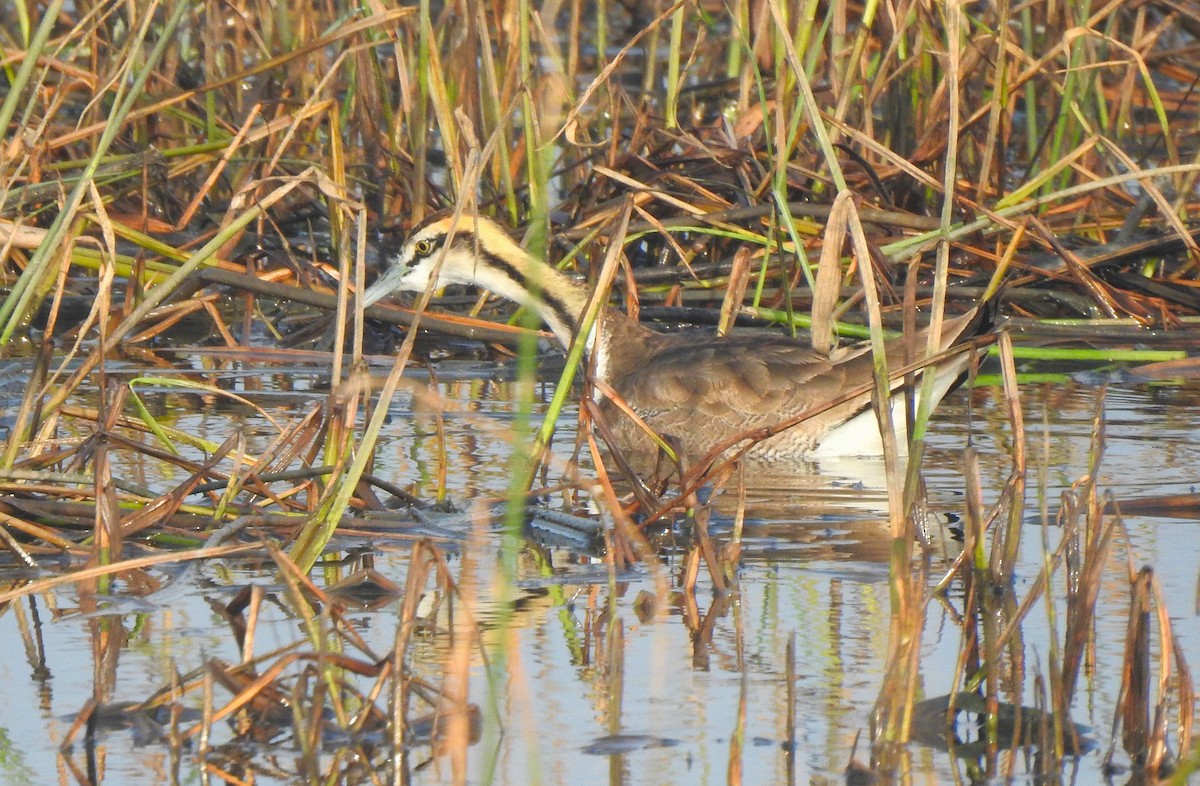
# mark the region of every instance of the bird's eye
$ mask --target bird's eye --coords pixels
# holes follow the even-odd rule
[[[432,253],[434,246],[433,242],[428,239],[417,240],[414,246],[415,255],[422,257],[427,256]]]

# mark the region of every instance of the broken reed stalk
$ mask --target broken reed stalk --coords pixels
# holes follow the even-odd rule
[[[896,763],[896,757],[904,755],[904,744],[909,739],[916,686],[919,674],[919,655],[926,603],[923,590],[926,580],[925,562],[914,568],[911,559],[911,539],[893,538],[889,571],[892,578],[892,612],[890,616],[888,652],[882,685],[871,714],[871,728],[874,751],[890,766]]]
[[[340,194],[354,187],[352,173],[380,174],[383,186],[370,195],[377,216],[420,214],[436,200],[429,198],[441,176],[431,165],[431,139],[443,141],[448,184],[459,196],[475,190],[495,194],[514,220],[527,195],[539,232],[549,210],[547,194],[552,183],[549,165],[554,149],[547,138],[560,125],[571,141],[562,148],[575,154],[598,138],[610,138],[605,160],[610,170],[625,175],[619,160],[626,149],[655,165],[655,124],[662,122],[647,111],[627,112],[628,98],[615,67],[633,41],[613,60],[608,46],[626,44],[612,36],[603,15],[594,27],[596,66],[580,62],[581,38],[579,25],[568,43],[567,67],[539,68],[535,49],[548,61],[559,57],[552,35],[543,40],[530,5],[516,4],[523,26],[502,24],[500,15],[512,12],[515,5],[448,2],[436,12],[426,3],[414,29],[395,24],[406,11],[343,22],[352,10],[335,3],[324,13],[314,7],[289,11],[301,17],[293,27],[264,34],[260,47],[241,47],[249,28],[231,24],[224,45],[238,52],[288,50],[286,56],[262,58],[234,74],[226,74],[217,58],[204,64],[211,82],[131,113],[126,123],[118,116],[98,119],[97,112],[119,100],[96,100],[83,111],[84,121],[44,118],[49,125],[66,125],[68,132],[50,131],[44,145],[39,142],[30,154],[30,161],[75,156],[83,144],[101,150],[114,132],[124,134],[131,145],[147,139],[181,140],[182,148],[165,152],[175,162],[170,172],[178,177],[208,166],[195,194],[186,194],[184,217],[194,216],[203,196],[218,204],[229,196],[222,181],[235,193],[237,186],[271,174],[281,161],[312,155],[305,149],[333,135],[324,168]],[[981,227],[1003,228],[1002,210],[1024,211],[1038,205],[1032,195],[1039,192],[1056,197],[1060,205],[1072,195],[1086,196],[1089,201],[1059,226],[1069,227],[1093,221],[1099,232],[1112,214],[1104,215],[1105,199],[1122,211],[1123,195],[1110,193],[1121,183],[1150,177],[1145,171],[1069,186],[1071,179],[1089,180],[1100,158],[1089,138],[1093,133],[1115,138],[1109,131],[1130,121],[1140,100],[1162,119],[1162,100],[1146,74],[1145,96],[1134,90],[1143,72],[1130,69],[1122,90],[1112,91],[1098,80],[1116,67],[1095,56],[1104,48],[1088,46],[1100,40],[1094,31],[1105,30],[1105,44],[1119,42],[1132,20],[1113,3],[1087,18],[1070,13],[1047,15],[1046,6],[1035,4],[1021,7],[1010,39],[1001,35],[987,38],[987,29],[1009,31],[1008,16],[970,32],[996,56],[973,62],[968,51],[959,52],[959,24],[946,24],[949,40],[926,17],[897,18],[892,41],[874,41],[877,28],[868,17],[847,37],[839,4],[830,5],[824,18],[798,18],[787,4],[772,2],[754,13],[770,15],[752,20],[749,4],[739,3],[728,55],[729,75],[738,78],[738,108],[744,120],[753,102],[763,111],[765,145],[741,144],[756,132],[752,124],[746,134],[739,133],[735,151],[753,164],[739,169],[738,196],[768,194],[779,215],[781,242],[771,241],[770,248],[797,256],[807,276],[806,232],[795,219],[793,190],[808,190],[818,195],[829,190],[818,170],[827,165],[839,194],[848,192],[825,126],[830,126],[865,152],[884,176],[889,191],[906,178],[912,191],[940,192],[943,217],[952,209],[987,215],[975,227],[951,229],[948,218],[937,228],[939,282],[949,238],[961,242]],[[44,58],[45,45],[63,4],[51,0],[0,113],[0,127],[13,127],[13,143],[37,137],[42,117],[16,115],[20,106],[70,107],[54,83],[46,83],[45,96],[56,100],[40,102],[27,93]],[[1083,557],[1082,595],[1067,594],[1069,608],[1062,676],[1055,693],[1056,713],[1069,708],[1089,622],[1094,616],[1095,594],[1105,547],[1091,541],[1096,527],[1084,539],[1097,558]],[[685,80],[706,81],[712,66],[699,57],[681,72],[682,54],[690,43],[679,40],[696,8],[681,2],[666,10],[644,33],[657,36],[659,25],[671,20],[669,120],[686,124],[680,88]],[[264,122],[261,136],[254,125],[263,110],[242,103],[255,92],[242,88],[267,75],[282,80],[286,95],[337,95],[338,102],[327,101]],[[63,40],[63,61],[95,57],[98,77],[108,77],[104,63],[117,63],[133,46],[108,46],[102,28],[88,20],[86,28],[70,31]],[[1003,586],[1011,575],[1018,534],[1021,461],[1015,457],[1004,549],[992,548],[993,583]],[[115,495],[105,475],[107,444],[98,444],[100,454],[92,461],[96,535],[113,531]],[[352,431],[353,407],[339,407],[331,396],[323,438],[330,449],[328,466],[347,456],[346,436]],[[614,574],[619,559],[645,558],[651,549],[614,503],[612,509],[622,529],[609,558]],[[487,156],[478,178],[470,178],[465,153],[471,147],[457,142],[472,130],[483,137],[492,128],[501,140],[494,156]],[[1006,196],[999,190],[1007,180],[1004,151],[994,149],[1010,128],[1025,132],[1011,146],[1026,158],[1012,169],[1028,180]],[[373,49],[354,40],[355,50],[338,50],[350,37],[364,32],[393,46],[398,84],[396,91],[387,83],[383,57],[376,57]],[[316,61],[328,56],[326,50],[337,50],[358,66],[358,79],[346,79],[344,66],[327,69],[334,81],[319,79],[322,69],[290,68],[304,54]],[[18,423],[30,425],[31,434],[44,423],[38,411],[46,377],[43,369],[28,388]],[[709,191],[701,179],[678,178],[671,184],[695,203],[720,208],[724,195]],[[601,72],[571,108],[569,118],[561,118],[564,101],[560,93],[593,67]],[[135,201],[144,208],[156,199],[145,185],[139,195],[102,182],[96,186],[102,199]],[[836,95],[836,109],[822,116],[810,84],[829,80]],[[905,124],[884,127],[888,114],[876,110],[897,97],[905,100]],[[571,186],[588,178],[588,165],[578,164],[558,182],[568,194]],[[13,466],[21,456],[26,429],[9,441],[5,466]],[[597,205],[582,196],[567,211],[586,222]],[[989,518],[973,495],[972,528],[980,537]],[[938,159],[947,161],[940,182],[929,177],[918,163]],[[629,188],[640,199],[665,193],[642,178]],[[1160,119],[1170,161],[1176,159],[1177,132]],[[813,157],[805,158],[805,121],[818,138],[820,150]],[[169,114],[162,110],[183,102],[205,115],[195,122],[184,112]],[[972,94],[989,96],[984,111],[955,103]],[[982,648],[990,659],[999,658],[1000,642],[985,633]],[[354,472],[344,474],[337,494],[350,495],[358,486]],[[1006,119],[1000,115],[1017,102],[1008,99],[1024,94],[1022,117]],[[828,240],[835,265],[829,269],[831,281],[840,271],[840,241]],[[103,440],[113,425],[110,410],[95,417]],[[989,118],[984,150],[966,148],[985,136],[971,126]],[[147,84],[178,85],[175,75],[163,69]],[[98,215],[92,225],[120,234],[119,224]],[[524,132],[513,130],[510,111],[520,103]],[[763,255],[757,298],[763,295],[770,257]],[[645,84],[653,83],[657,48],[651,46]],[[1064,96],[1084,113],[1058,111],[1054,104]],[[1128,52],[1144,68],[1155,60],[1139,48]],[[702,142],[718,151],[729,141],[719,136],[705,136]],[[303,40],[303,31],[334,29],[334,33],[315,40]],[[661,206],[641,201],[638,208],[660,224],[665,220],[650,209]],[[1195,169],[1177,166],[1159,174],[1194,177]],[[296,450],[319,438],[312,429],[297,437]],[[7,162],[0,165],[5,190],[13,171]],[[129,80],[97,78],[93,84],[127,85]],[[602,475],[603,497],[615,503],[615,495]],[[894,134],[896,142],[890,149],[873,141]],[[1088,291],[1097,301],[1110,301],[1101,287]],[[346,244],[345,224],[332,236],[339,245]],[[936,58],[949,51],[949,68],[938,68]],[[297,719],[315,732],[315,714]],[[513,52],[509,62],[493,62],[497,52]],[[362,130],[357,138],[343,138],[344,127]],[[959,197],[968,189],[975,193],[978,206]],[[140,313],[136,336],[149,337]],[[595,189],[597,203],[612,195],[601,187]],[[58,417],[60,410],[53,401],[46,409],[50,418]],[[685,136],[671,135],[671,145],[686,146]],[[1040,52],[1036,62],[1023,58],[1019,52]],[[1101,125],[1095,133],[1084,125],[1097,117]],[[148,30],[143,20],[133,20],[130,29]],[[985,198],[993,199],[999,211],[989,214]],[[366,226],[360,221],[359,263]],[[688,126],[686,132],[703,134],[712,129]],[[75,221],[76,212],[63,209],[64,221]],[[74,393],[85,380],[77,377],[68,388]],[[521,194],[521,180],[528,181],[534,191]],[[332,508],[323,524],[340,521]],[[483,77],[462,79],[455,75],[481,72]],[[229,495],[239,484],[236,476],[228,482]],[[1101,540],[1112,537],[1112,526],[1105,526]],[[207,309],[221,330],[220,313]],[[832,62],[830,52],[852,54]],[[954,154],[954,142],[964,145],[963,155]],[[713,256],[721,256],[721,246],[708,246]],[[897,605],[915,609],[912,597]],[[945,134],[945,128],[962,128],[964,133]],[[783,275],[781,287],[785,293],[791,282]],[[1088,501],[1085,507],[1089,518],[1096,506]],[[49,360],[50,342],[43,344],[44,357]],[[322,543],[310,555],[314,560],[326,544]],[[280,447],[281,461],[293,447]],[[61,172],[52,168],[62,162],[50,161],[46,171]],[[943,75],[949,92],[937,88]],[[1186,194],[1190,190],[1179,182],[1176,191]],[[111,339],[102,336],[101,344],[111,349]],[[1065,68],[1050,68],[1061,57]],[[329,216],[336,228],[340,213]],[[867,264],[867,258],[858,253],[858,264]],[[1051,575],[1051,559],[1048,555],[1046,576]],[[156,29],[162,42],[172,39]],[[463,21],[470,34],[460,36]],[[900,242],[921,244],[929,238]],[[359,449],[370,451],[369,438]],[[482,69],[459,68],[482,63]],[[154,112],[153,124],[142,121]],[[905,151],[911,161],[892,151]],[[1015,407],[1015,396],[1009,395],[1010,407]],[[1006,385],[1012,378],[1006,365]],[[793,306],[787,297],[784,312]],[[79,178],[80,190],[88,178]],[[1002,15],[1011,11],[1001,4]],[[312,688],[323,691],[319,681]],[[61,281],[68,276],[64,265]],[[144,269],[155,270],[152,261]]]
[[[1063,528],[1063,542],[1066,547],[1066,581],[1067,615],[1066,628],[1061,644],[1056,625],[1056,609],[1047,591],[1047,612],[1052,625],[1050,689],[1056,724],[1054,741],[1056,753],[1062,753],[1064,732],[1084,651],[1092,637],[1093,615],[1112,530],[1103,526],[1096,482],[1103,456],[1105,427],[1103,404],[1107,390],[1103,387],[1097,392],[1088,458],[1088,472],[1063,495],[1059,521]]]
[[[554,86],[560,78],[553,68],[543,70],[526,58],[530,41],[542,33],[535,29],[517,30],[510,26],[488,24],[486,9],[451,3],[442,12],[443,16],[435,23],[427,9],[417,25],[418,55],[405,48],[406,41],[401,39],[397,53],[401,74],[416,76],[416,82],[402,80],[396,106],[389,104],[390,95],[372,87],[371,76],[359,81],[345,80],[337,61],[329,74],[336,73],[344,92],[333,89],[330,82],[302,82],[297,84],[314,88],[300,93],[314,95],[329,86],[331,91],[346,97],[346,105],[365,129],[377,128],[380,117],[399,124],[401,117],[409,118],[405,127],[416,150],[427,137],[425,124],[419,120],[428,106],[434,124],[446,139],[465,139],[474,125],[478,129],[493,128],[501,140],[494,156],[488,156],[484,170],[493,189],[508,194],[507,203],[512,207],[512,168],[502,164],[507,152],[503,143],[512,136],[506,108],[515,106],[515,98],[550,97],[541,104],[551,116],[564,99],[555,93]],[[813,20],[789,18],[790,9],[775,4],[769,10],[772,23],[753,28],[743,25],[737,25],[738,36],[731,37],[730,62],[743,63],[741,105],[749,105],[752,91],[763,76],[754,57],[740,57],[755,49],[770,50],[776,62],[788,64],[774,84],[776,95],[785,99],[777,103],[776,114],[767,113],[766,117],[776,120],[765,137],[770,150],[774,150],[771,173],[771,187],[777,190],[785,185],[791,187],[781,176],[785,171],[781,164],[800,148],[799,141],[803,136],[802,122],[813,123],[813,131],[818,137],[825,166],[829,167],[836,185],[842,178],[834,149],[828,144],[817,107],[810,94],[812,75],[822,73],[822,50],[820,45],[808,52],[798,45],[822,34],[822,24],[813,25]],[[467,15],[479,40],[478,52],[485,64],[484,73],[489,83],[498,89],[481,91],[478,84],[472,80],[455,81],[456,68],[438,68],[445,62],[439,49],[445,42],[441,23],[457,15]],[[385,37],[396,32],[396,24],[402,13],[359,20],[324,39],[304,46],[300,52],[317,53],[325,46],[343,43],[364,30]],[[335,186],[352,182],[346,175],[364,151],[345,149],[339,143],[327,148],[330,152],[324,166]],[[258,144],[263,139],[247,133],[248,125],[242,124],[230,138],[223,155],[200,189],[200,193],[208,193],[221,172],[235,161],[231,154],[242,145]],[[887,81],[887,65],[881,65],[878,73],[858,72],[861,64],[848,63],[837,66],[838,80],[862,78],[869,87],[868,95],[877,98]],[[605,70],[572,106],[568,118],[563,121],[564,130],[586,110],[589,96],[613,87],[609,80],[615,73]],[[503,79],[496,76],[488,35],[509,36],[507,41],[518,45],[496,50],[516,52],[520,63],[504,63],[500,69],[505,75]],[[301,119],[310,115],[298,114],[279,127],[275,120],[270,128],[287,131],[285,142],[303,142],[315,133],[302,125]],[[460,191],[469,180],[461,162],[465,160],[460,150],[451,150],[448,168]],[[945,115],[932,115],[939,124],[942,118],[952,124],[961,113],[952,108],[958,92],[952,90],[945,106],[933,104],[930,108]],[[324,117],[327,126],[336,132],[341,127],[342,115],[332,116],[333,104],[326,102],[315,117]],[[231,77],[219,79],[199,92],[210,99],[239,80]],[[680,4],[668,10],[652,24],[655,29],[669,19],[673,24],[682,18],[685,7]],[[977,76],[971,72],[969,63],[960,66],[962,74],[952,61],[948,72],[962,83]],[[911,97],[921,96],[929,85],[919,82],[929,74],[915,74],[910,71],[905,76],[913,79]],[[804,248],[794,226],[786,226],[794,254],[800,255],[803,264]],[[244,182],[254,171],[248,169],[228,172],[230,182]],[[791,221],[794,201],[786,194],[781,194],[786,199],[777,206],[787,205],[789,210],[781,217],[786,224]],[[853,46],[857,52],[867,39],[869,26],[858,30]],[[927,28],[913,28],[914,43],[930,43],[923,38],[931,33]],[[841,95],[835,121],[845,121],[847,107],[845,95]],[[470,47],[464,47],[449,55],[473,62]],[[53,141],[52,149],[56,149],[81,137],[70,135]],[[284,58],[240,76],[253,76],[263,69],[291,62]],[[282,146],[270,156],[271,167],[277,166],[283,155]],[[764,110],[771,110],[765,98],[771,86],[765,85],[765,90],[758,94]],[[615,148],[609,147],[608,163],[612,168],[618,165]],[[531,172],[539,163],[537,159],[526,156],[525,165]],[[417,177],[414,186],[418,196],[425,185],[425,178]],[[335,211],[329,216],[332,224],[346,228]],[[414,207],[417,213],[424,209],[426,200],[416,197]],[[208,155],[213,150],[193,151],[197,158],[187,165],[194,167],[201,154]],[[799,91],[788,90],[789,80],[795,80],[803,89]],[[416,155],[414,166],[425,167],[425,156]],[[948,173],[959,163],[957,156],[950,156]],[[761,35],[770,46],[762,47],[753,39]],[[894,50],[886,50],[884,62],[896,56]],[[297,70],[299,80],[310,80],[303,70]],[[141,112],[131,115],[131,122],[141,122]],[[312,18],[312,29],[326,29]],[[87,132],[93,135],[101,132],[100,127],[90,128]],[[912,109],[918,113],[926,108],[915,103]],[[251,118],[260,109],[256,107],[248,107]],[[334,237],[339,243],[345,232],[335,232]],[[527,111],[522,118],[526,122],[535,115]],[[527,145],[532,129],[527,128],[524,140]],[[790,32],[797,25],[804,31],[798,34]],[[143,203],[151,200],[143,188]],[[366,58],[354,61],[360,64],[373,61]],[[694,69],[705,67],[693,62],[689,67]],[[178,151],[170,150],[163,155],[175,156]],[[596,31],[599,40],[605,40],[602,31]],[[501,182],[509,184],[507,188],[495,188]],[[117,230],[121,225],[109,222],[112,229]],[[231,105],[240,108],[239,98]],[[942,181],[954,182],[951,175]],[[576,41],[569,44],[577,52]],[[953,190],[943,184],[943,192]],[[342,139],[342,134],[334,133],[337,140]],[[469,145],[460,144],[459,148],[469,149]],[[181,173],[183,169],[173,169],[172,173]],[[368,133],[363,138],[376,139]],[[544,148],[540,154],[550,156]],[[572,67],[566,73],[577,73]],[[402,110],[412,110],[410,116]],[[555,125],[544,121],[540,125]],[[197,204],[193,198],[189,206]],[[958,51],[953,46],[951,55]]]
[[[1111,542],[1120,525],[1119,516],[1095,517],[1080,528],[1078,514],[1091,515],[1091,507],[1082,508],[1073,505],[1074,511],[1063,531],[1064,537],[1075,541],[1073,551],[1077,554],[1066,589],[1066,629],[1064,634],[1061,672],[1063,705],[1070,707],[1081,671],[1085,653],[1093,634],[1093,622],[1108,560]]]
[[[1151,765],[1151,738],[1157,736],[1152,728],[1150,713],[1151,696],[1150,637],[1151,593],[1152,568],[1142,567],[1131,584],[1131,595],[1122,674],[1122,688],[1119,700],[1119,711],[1115,719],[1121,725],[1123,746],[1138,768]]]
[[[986,746],[994,752],[998,747],[1002,684],[1006,683],[1003,668],[1018,669],[1020,649],[1017,642],[1006,639],[998,626],[999,621],[1012,618],[1015,610],[1010,587],[996,583],[988,568],[989,560],[987,534],[990,524],[993,529],[1001,511],[1013,507],[1021,508],[1021,500],[1011,498],[1014,486],[1010,484],[990,511],[984,509],[977,451],[970,445],[965,452],[964,464],[966,516],[963,553],[958,573],[964,585],[963,631],[955,677],[963,679],[963,691],[982,693],[983,711],[979,734]],[[953,724],[959,710],[958,681],[948,708],[947,724]],[[1012,688],[1016,695],[1015,706],[1020,707],[1021,690],[1019,679]]]
[[[1190,672],[1176,636],[1153,567],[1143,566],[1130,580],[1131,593],[1122,672],[1122,681],[1109,749],[1105,757],[1105,767],[1111,767],[1115,751],[1117,728],[1121,728],[1121,743],[1136,771],[1152,778],[1163,778],[1175,771],[1177,764],[1174,756],[1191,751],[1191,722],[1195,694]],[[1152,688],[1155,669],[1152,651],[1152,629],[1155,621],[1158,629],[1157,684]],[[1175,740],[1169,739],[1172,711],[1176,714]]]
[[[1010,685],[1019,711],[1024,672],[1019,643],[1020,623],[1036,599],[1044,597],[1050,630],[1048,679],[1038,672],[1033,680],[1037,717],[1018,717],[1012,745],[1023,745],[1022,725],[1034,724],[1039,748],[1038,770],[1045,774],[1060,772],[1066,757],[1082,750],[1077,729],[1069,718],[1085,648],[1094,643],[1097,600],[1109,563],[1109,547],[1121,525],[1115,503],[1100,504],[1095,485],[1103,454],[1104,436],[1102,394],[1096,404],[1088,472],[1064,495],[1058,518],[1063,537],[1056,550],[1045,545],[1043,571],[1019,606],[1007,597],[1010,584],[995,585],[997,552],[1006,547],[1002,539],[993,540],[991,557],[976,547],[985,532],[984,521],[1000,522],[999,510],[1021,506],[1020,499],[1001,500],[990,515],[980,509],[974,461],[968,451],[967,540],[964,554],[974,554],[975,569],[961,573],[967,584],[959,668],[968,691],[984,683],[987,712],[983,720],[984,740],[996,741],[1000,685]],[[1190,677],[1151,569],[1145,568],[1130,579],[1131,601],[1121,694],[1106,766],[1111,766],[1118,728],[1122,729],[1121,743],[1138,770],[1160,777],[1170,768],[1168,730],[1171,707],[1180,715],[1175,750],[1188,750],[1194,694]],[[1061,639],[1049,579],[1065,561],[1066,627]],[[1158,688],[1152,692],[1151,623],[1156,612],[1159,628]],[[994,620],[1006,620],[1004,631],[997,630]],[[1011,494],[1018,486],[1008,483],[1004,495]],[[987,771],[996,772],[990,758]],[[1105,510],[1115,511],[1105,519]]]
[[[708,569],[714,592],[723,595],[729,588],[729,583],[708,529],[708,522],[711,515],[711,508],[707,505],[699,505],[694,508],[692,519],[692,526],[696,543],[694,547]],[[694,591],[694,587],[690,587],[688,591]]]
[[[101,390],[99,406],[101,417],[97,423],[97,430],[91,439],[91,456],[95,479],[96,514],[90,566],[98,567],[107,565],[121,556],[123,541],[121,529],[121,517],[115,488],[112,481],[112,471],[107,434],[112,431],[128,390],[115,379],[106,379],[102,373],[101,378],[105,383]],[[96,581],[95,590],[101,594],[107,594],[110,588],[110,574],[105,574]]]
[[[303,766],[310,775],[359,765],[337,752],[330,761],[323,758],[327,731],[338,729],[338,734],[380,733],[388,717],[376,707],[376,700],[386,692],[393,700],[392,722],[398,760],[414,742],[405,731],[416,727],[419,737],[438,751],[447,740],[459,740],[461,750],[476,737],[478,712],[462,702],[453,714],[445,703],[449,690],[465,702],[465,695],[452,684],[463,686],[462,658],[440,691],[417,684],[417,695],[434,705],[443,696],[434,720],[409,721],[406,699],[396,703],[397,694],[406,696],[414,682],[406,645],[417,625],[424,624],[417,614],[418,605],[429,590],[430,577],[434,579],[433,593],[452,603],[455,589],[437,549],[422,542],[414,549],[395,652],[391,658],[380,658],[367,647],[338,603],[302,573],[279,551],[273,550],[294,611],[308,624],[309,640],[253,659],[251,650],[262,591],[255,587],[243,592],[223,611],[242,645],[242,664],[233,667],[211,658],[204,667],[175,681],[132,712],[148,711],[198,688],[203,691],[204,714],[199,722],[175,736],[177,746],[191,736],[201,735],[201,745],[208,753],[207,765],[220,769],[220,761],[246,743],[261,744],[290,726]],[[213,738],[217,722],[231,718],[234,750]],[[467,643],[474,640],[472,615],[466,610],[449,616],[472,629]],[[358,677],[375,678],[374,686],[364,693],[355,686]],[[217,684],[230,693],[230,698],[218,706],[213,689]],[[348,654],[350,647],[364,654],[362,658]],[[247,607],[252,613],[248,621],[240,616]],[[312,615],[313,604],[319,605],[321,613]],[[468,724],[455,731],[457,722]]]
[[[976,464],[968,452],[968,520],[966,549],[975,569],[961,573],[968,586],[965,611],[964,646],[959,665],[966,675],[965,688],[973,691],[982,683],[986,710],[981,733],[994,749],[998,742],[999,711],[1002,704],[1001,685],[1009,685],[1014,699],[1009,705],[1017,708],[1017,732],[1026,724],[1035,724],[1041,739],[1042,769],[1056,773],[1067,752],[1080,750],[1077,738],[1065,744],[1064,736],[1076,733],[1070,718],[1070,692],[1064,685],[1056,612],[1045,578],[1053,574],[1063,547],[1055,553],[1045,546],[1043,572],[1018,607],[1012,595],[1010,570],[1016,555],[1012,520],[1024,518],[1023,447],[1014,449],[1013,471],[1000,499],[986,519],[993,524],[994,536],[989,550],[986,543],[985,515],[980,506]],[[1035,697],[1039,707],[1048,702],[1051,711],[1037,710],[1040,717],[1024,718],[1020,711],[1024,669],[1019,640],[1020,622],[1034,601],[1044,593],[1050,630],[1048,686],[1040,672],[1035,677]],[[1013,395],[1011,354],[1002,347],[1007,392]],[[1024,422],[1010,399],[1010,421],[1016,426]],[[1020,745],[1022,737],[1014,731],[1012,745]],[[1074,628],[1068,613],[1068,641]],[[1069,522],[1063,544],[1071,538]],[[997,627],[998,619],[1006,622],[1003,631]],[[1079,509],[1065,504],[1063,511]],[[1098,455],[1093,461],[1093,470],[1098,466]]]
[[[1001,359],[1004,399],[1008,408],[1011,439],[1011,468],[1003,496],[1007,503],[1007,518],[1003,526],[996,528],[991,552],[990,567],[993,582],[999,587],[1011,587],[1020,551],[1021,536],[1025,526],[1025,495],[1027,468],[1025,438],[1025,429],[1015,363],[1012,352],[1012,339],[1009,331],[1002,331],[996,346]]]

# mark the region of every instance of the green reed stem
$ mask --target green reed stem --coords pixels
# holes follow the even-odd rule
[[[121,131],[126,117],[143,94],[146,83],[169,46],[174,43],[174,33],[191,6],[188,2],[179,2],[162,28],[156,31],[158,39],[128,88],[123,80],[118,80],[114,110],[79,180],[70,193],[63,208],[56,216],[43,240],[0,307],[0,346],[7,345],[14,331],[24,319],[56,256],[67,241],[66,237],[96,171],[108,150]],[[152,9],[147,9],[143,22],[129,45],[129,51],[139,51],[156,19]],[[0,127],[5,127],[8,121],[0,109]],[[57,14],[46,17],[52,21],[57,18]],[[11,91],[9,99],[19,94]]]

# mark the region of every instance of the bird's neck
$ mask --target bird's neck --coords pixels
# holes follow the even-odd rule
[[[478,284],[533,311],[548,327],[564,349],[570,348],[590,296],[589,290],[556,269],[519,250],[519,253],[491,255],[487,265],[481,265],[475,276]],[[616,310],[605,308],[591,329],[585,349],[592,358],[597,377],[608,382],[620,371],[622,357],[631,354],[626,343],[643,341],[653,332]]]
[[[525,257],[520,264],[512,264],[513,260],[492,258],[484,270],[496,275],[476,275],[480,285],[533,311],[546,325],[564,348],[570,346],[589,297],[588,291],[559,271],[529,257]]]

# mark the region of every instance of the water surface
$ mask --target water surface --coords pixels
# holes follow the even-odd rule
[[[474,654],[469,698],[482,709],[482,737],[470,749],[468,783],[727,783],[734,756],[746,783],[840,783],[856,733],[866,738],[888,651],[889,598],[886,527],[878,461],[789,474],[755,474],[746,495],[745,549],[735,594],[715,599],[704,580],[694,599],[672,590],[665,605],[648,613],[642,601],[660,585],[679,587],[683,558],[666,548],[660,568],[638,567],[613,577],[599,561],[559,554],[552,571],[528,552],[517,563],[515,596],[503,603],[498,597],[501,531],[468,515],[442,521],[454,532],[442,545],[460,583],[473,579],[473,610],[493,667]],[[209,658],[237,662],[238,646],[209,601],[227,602],[247,583],[276,589],[272,572],[258,559],[208,563],[158,596],[95,609],[70,586],[19,601],[0,614],[0,783],[72,782],[66,770],[89,762],[81,741],[64,754],[57,750],[75,715],[102,684],[107,702],[138,701]],[[1195,520],[1127,516],[1101,592],[1094,662],[1081,682],[1073,716],[1105,740],[1115,707],[1128,611],[1124,561],[1153,565],[1185,653],[1200,653],[1197,605],[1200,547]],[[1124,385],[1102,398],[1107,440],[1098,485],[1118,499],[1193,491],[1200,449],[1196,387]],[[1023,388],[1030,471],[1025,536],[1015,592],[1023,598],[1060,530],[1052,525],[1061,494],[1087,471],[1093,417],[1101,391],[1086,383]],[[507,491],[514,385],[484,372],[439,373],[448,464],[447,493],[463,509]],[[994,389],[955,392],[939,411],[925,465],[932,510],[951,519],[962,510],[964,447],[977,447],[987,502],[994,500],[1009,471],[1010,425]],[[373,473],[428,499],[436,492],[438,436],[429,408],[407,390],[397,396]],[[200,783],[196,759],[131,728],[102,730],[94,761],[99,783]],[[961,599],[954,593],[930,605],[925,626],[919,697],[939,696],[952,690],[959,648]],[[186,396],[164,392],[176,426],[219,440],[232,428],[245,427],[251,449],[273,431],[244,407],[186,405]],[[295,370],[232,383],[286,422],[320,395],[318,379]],[[341,543],[372,548],[375,568],[402,585],[411,554],[408,540],[380,535]],[[399,601],[351,614],[373,651],[386,654],[395,640]],[[301,639],[300,625],[281,603],[266,603],[255,648],[260,653]],[[1041,603],[1021,629],[1027,680],[1046,671],[1049,626]],[[914,743],[911,763],[920,781],[949,782],[972,765]],[[278,775],[257,774],[257,783],[291,782],[299,756],[288,739],[246,754]],[[450,762],[418,747],[409,759],[413,783],[451,782]],[[416,643],[416,669],[437,681],[445,642],[433,636]],[[155,489],[179,482],[140,462],[113,468]],[[789,641],[795,645],[795,743],[788,746],[789,711],[785,662]],[[727,488],[712,526],[719,537],[727,535],[737,494]],[[1081,757],[1082,781],[1099,781],[1102,748]],[[575,436],[564,428],[555,447],[569,455]],[[349,571],[316,571],[317,583],[330,582]],[[947,557],[937,553],[930,562],[935,578]],[[744,705],[744,740],[736,737]],[[1033,782],[1017,764],[1018,782]]]

